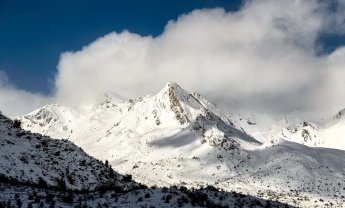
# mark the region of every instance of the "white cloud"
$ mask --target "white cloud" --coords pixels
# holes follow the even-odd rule
[[[340,49],[329,55],[317,55],[319,51],[318,37],[325,32],[341,32],[338,28],[344,27],[342,16],[343,6],[336,7],[331,13],[327,1],[275,0],[257,0],[246,2],[239,11],[226,13],[223,9],[197,10],[181,16],[175,21],[170,21],[162,34],[157,37],[145,37],[125,31],[118,33],[111,33],[82,48],[81,51],[62,53],[55,82],[56,90],[54,98],[56,102],[72,104],[90,104],[102,94],[109,93],[122,97],[135,97],[156,92],[168,81],[175,81],[190,91],[197,91],[230,110],[248,108],[259,111],[284,114],[293,111],[303,112],[314,111],[333,113],[341,106],[345,107],[343,82],[340,75],[344,74],[344,64],[345,53]]]
[[[0,104],[2,113],[6,115],[12,116],[21,115],[28,113],[34,109],[40,107],[45,103],[49,102],[49,98],[39,94],[36,94],[21,90],[18,89],[10,83],[8,79],[6,74],[2,71],[0,71]]]

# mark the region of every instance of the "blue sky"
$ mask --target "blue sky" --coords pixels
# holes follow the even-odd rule
[[[125,29],[141,35],[150,35],[157,36],[163,31],[164,27],[169,20],[175,19],[181,14],[189,12],[195,9],[206,8],[222,7],[229,11],[237,10],[241,6],[241,1],[199,0],[171,1],[152,0],[144,1],[135,0],[117,1],[110,1],[100,0],[96,1],[84,0],[77,0],[71,1],[67,0],[55,1],[36,0],[32,1],[0,0],[0,70],[5,71],[8,76],[10,81],[19,88],[34,92],[49,93],[51,89],[60,54],[65,51],[73,51],[78,50],[83,46],[108,33],[114,31],[120,32]]]
[[[71,105],[93,105],[99,97],[107,93],[120,98],[133,98],[158,91],[169,81],[175,81],[189,91],[196,91],[230,111],[244,108],[271,114],[284,114],[293,112],[313,115],[321,111],[330,115],[345,107],[345,80],[345,0],[312,0],[308,1],[290,0],[250,0],[246,1],[198,0],[171,1],[153,0],[104,1],[74,0],[48,1],[38,0],[32,1],[0,0],[0,109],[8,115],[21,115],[41,106],[52,102]],[[4,71],[10,83],[4,81]]]

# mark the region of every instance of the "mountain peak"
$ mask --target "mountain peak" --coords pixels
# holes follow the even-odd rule
[[[170,81],[165,86],[158,94],[158,96],[162,98],[162,100],[168,101],[170,109],[175,113],[176,117],[176,119],[181,123],[179,124],[184,124],[190,121],[190,117],[186,111],[186,110],[183,105],[184,104],[188,103],[188,98],[190,94],[178,85],[177,83]]]
[[[168,83],[167,81],[165,88],[181,88],[177,83],[173,81],[169,81]]]
[[[179,85],[175,82],[169,81],[162,90],[161,90],[159,94],[169,94],[169,96],[173,94],[179,98],[181,99],[185,99],[190,93],[185,90]]]

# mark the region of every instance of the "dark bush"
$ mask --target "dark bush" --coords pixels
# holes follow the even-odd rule
[[[186,195],[192,200],[190,201],[200,204],[204,204],[208,199],[208,197],[206,193],[200,192],[191,192]]]
[[[205,189],[212,191],[217,191],[219,190],[215,187],[211,185],[208,185]]]
[[[28,197],[29,200],[33,200],[34,198],[33,194],[29,194]]]
[[[114,179],[115,177],[115,173],[111,166],[109,168],[109,177]]]
[[[57,187],[58,189],[63,191],[66,190],[66,184],[63,177],[59,178],[61,179],[57,179]]]
[[[48,186],[46,181],[41,177],[39,177],[38,180],[38,186],[41,188],[47,188]]]
[[[183,192],[187,192],[189,190],[184,186],[182,186],[178,189]]]
[[[73,202],[73,194],[74,193],[70,192],[69,193],[63,196],[62,199],[63,203],[65,203],[72,204]]]
[[[163,202],[167,203],[171,203],[170,202],[172,198],[172,196],[173,195],[169,194],[165,197],[165,201]]]
[[[39,203],[41,200],[41,196],[37,195],[36,194],[34,202],[37,203]]]
[[[122,180],[122,181],[127,182],[131,182],[132,180],[132,175],[125,175]]]
[[[161,191],[163,192],[161,193],[167,193],[168,192],[168,188],[167,187],[163,187]]]
[[[81,160],[79,164],[81,166],[86,166],[86,160]]]
[[[16,201],[17,207],[21,207],[22,206],[22,202],[18,194],[16,194],[15,199],[16,197]]]
[[[124,193],[124,191],[123,187],[119,186],[120,185],[115,185],[113,188],[113,190],[117,193]]]
[[[42,140],[41,142],[42,146],[47,147],[48,145],[48,144],[47,140]]]
[[[16,119],[14,120],[13,121],[13,127],[16,128],[20,128],[21,126],[21,121]]]

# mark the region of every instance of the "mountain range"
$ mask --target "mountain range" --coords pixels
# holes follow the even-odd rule
[[[265,115],[255,114],[248,116],[244,114],[230,114],[223,111],[197,93],[189,93],[173,82],[169,82],[161,91],[156,94],[120,102],[110,96],[105,96],[90,109],[86,110],[59,104],[47,105],[26,115],[15,118],[21,122],[21,128],[57,139],[53,141],[73,142],[84,150],[87,154],[102,161],[107,161],[113,169],[123,175],[130,174],[137,181],[148,186],[182,186],[198,188],[209,186],[213,186],[229,192],[234,191],[262,198],[278,201],[292,205],[307,207],[332,205],[345,206],[345,151],[345,140],[344,135],[345,129],[344,110],[326,122],[318,124],[298,119],[291,120],[283,119],[279,121],[274,120]],[[47,179],[50,186],[55,184]],[[66,183],[72,188],[78,188]]]
[[[286,204],[236,192],[227,192],[212,186],[198,189],[188,189],[183,186],[161,187],[153,186],[149,188],[132,180],[131,175],[122,175],[116,172],[107,161],[103,162],[87,154],[79,147],[65,139],[59,140],[24,130],[20,126],[20,120],[12,120],[0,114],[0,207],[186,207],[235,207],[252,206],[265,207],[269,206],[282,207],[292,207]]]

